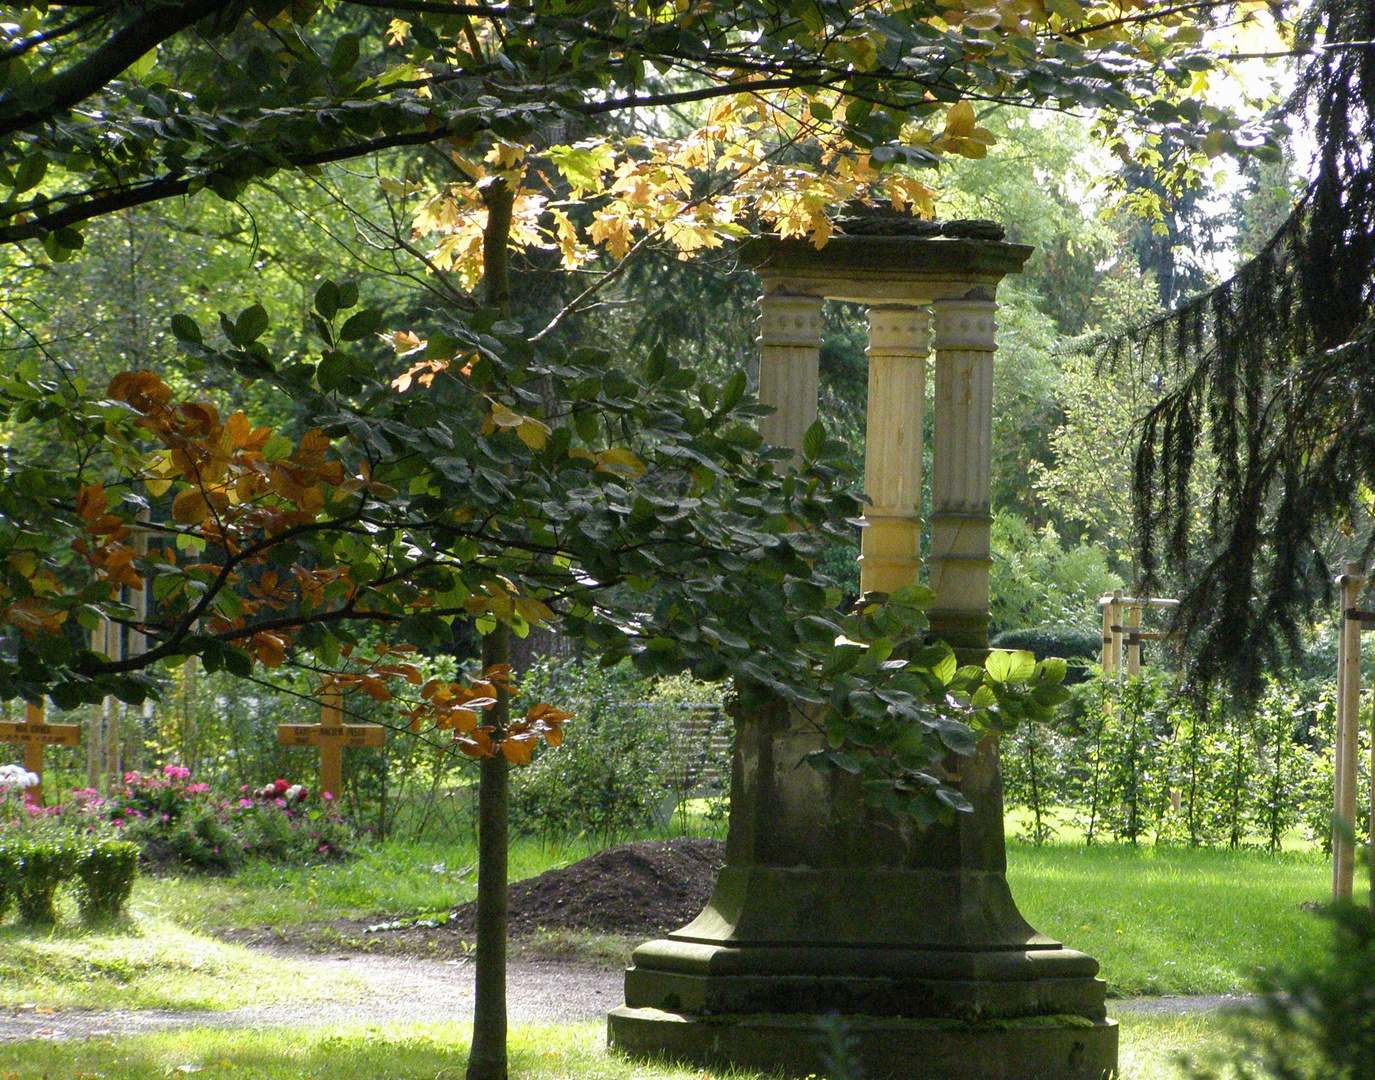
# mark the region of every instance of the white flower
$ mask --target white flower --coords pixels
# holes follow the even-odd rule
[[[307,791],[304,785],[296,784],[287,789],[285,793],[285,798],[289,801],[300,801],[306,797]]]
[[[14,788],[25,789],[38,786],[41,782],[39,776],[16,765],[5,765],[0,767],[0,788]]]

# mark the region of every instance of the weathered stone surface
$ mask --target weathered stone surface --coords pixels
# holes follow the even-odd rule
[[[658,1057],[710,1067],[736,1066],[803,1075],[826,1075],[836,1060],[836,1042],[846,1044],[845,1054],[871,1080],[1106,1080],[1117,1073],[1118,1028],[1115,1021],[1090,1022],[1074,1017],[1052,1017],[1031,1021],[992,1023],[977,1026],[887,1017],[847,1016],[835,1020],[821,1015],[757,1015],[702,1018],[655,1010],[621,1007],[610,1014],[608,1028],[610,1046],[638,1057]]]

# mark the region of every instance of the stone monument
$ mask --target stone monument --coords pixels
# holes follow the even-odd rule
[[[1101,1080],[1117,1070],[1117,1028],[1107,1017],[1097,962],[1035,931],[1019,913],[1007,883],[997,742],[985,738],[974,757],[949,759],[955,782],[975,808],[948,826],[917,827],[912,820],[870,810],[851,776],[815,772],[800,760],[818,745],[816,727],[782,700],[738,716],[725,863],[708,906],[691,924],[636,949],[625,977],[625,1004],[609,1014],[609,1042],[625,1054],[822,1075],[842,1069],[876,1080]],[[932,635],[969,654],[987,648],[992,393],[996,287],[1005,275],[1019,271],[1032,249],[1002,242],[1001,228],[980,222],[896,224],[866,216],[818,251],[804,243],[759,237],[743,250],[762,277],[760,397],[777,409],[761,426],[769,443],[797,448],[815,418],[822,303],[830,297],[869,305],[869,383],[866,488],[870,501],[862,543],[861,576],[864,589],[889,591],[918,579],[925,377],[929,354],[934,351],[934,412],[930,570]]]

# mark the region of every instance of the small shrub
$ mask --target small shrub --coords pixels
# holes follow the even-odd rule
[[[40,839],[36,840],[21,840],[9,849],[18,857],[18,873],[15,879],[15,901],[20,918],[31,923],[51,923],[56,921],[54,902],[58,887],[73,876],[81,849],[74,841],[59,839]]]
[[[243,851],[240,842],[224,819],[222,811],[210,804],[182,806],[175,817],[126,817],[121,835],[141,846],[144,865],[157,870],[188,870],[207,873],[226,873],[242,862]]]
[[[5,918],[14,901],[14,887],[18,877],[19,865],[17,856],[10,848],[0,846],[0,921]]]
[[[137,844],[120,841],[102,841],[91,845],[82,853],[76,865],[76,874],[79,885],[77,895],[81,916],[85,922],[109,921],[119,916],[127,901],[137,876],[140,852]]]

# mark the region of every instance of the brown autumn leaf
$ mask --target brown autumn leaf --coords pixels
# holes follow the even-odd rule
[[[192,487],[184,490],[175,497],[172,508],[173,519],[179,524],[189,526],[201,524],[209,514],[209,505],[204,495],[199,488]]]

